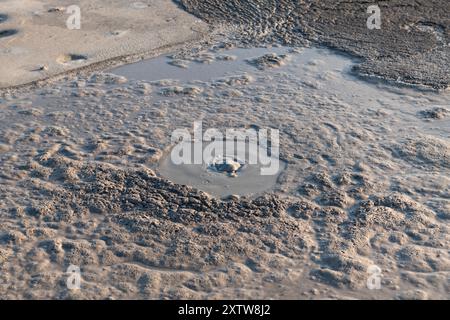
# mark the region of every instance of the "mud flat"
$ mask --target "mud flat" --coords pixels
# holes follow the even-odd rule
[[[449,94],[363,82],[353,76],[351,70],[359,62],[322,48],[233,48],[234,41],[223,40],[182,54],[160,57],[159,76],[135,73],[132,65],[102,73],[66,77],[41,88],[2,94],[0,101],[0,293],[3,298],[96,298],[170,298],[257,298],[350,299],[357,298],[420,299],[449,297],[450,141]],[[192,128],[194,121],[202,121],[205,128],[272,128],[280,131],[280,158],[286,166],[270,189],[226,199],[169,180],[157,172],[172,146],[171,135],[175,129]],[[80,266],[82,279],[80,290],[68,290],[66,269],[72,264]],[[375,265],[382,271],[380,290],[370,290],[366,284]],[[141,62],[139,70],[154,61]]]

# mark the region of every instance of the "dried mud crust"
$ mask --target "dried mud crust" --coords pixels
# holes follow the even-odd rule
[[[305,199],[282,199],[276,196],[265,196],[252,200],[221,201],[188,187],[174,184],[158,177],[149,169],[123,169],[110,165],[75,161],[58,155],[40,159],[39,164],[49,170],[51,179],[29,180],[23,183],[35,185],[31,198],[46,195],[47,201],[24,207],[18,207],[7,214],[12,218],[22,217],[27,226],[22,227],[5,224],[0,228],[0,265],[2,270],[0,292],[4,298],[124,298],[128,297],[165,298],[252,298],[301,297],[300,289],[309,281],[328,286],[321,294],[333,297],[329,292],[352,289],[354,295],[365,288],[368,267],[375,263],[390,271],[383,284],[395,297],[420,295],[424,299],[428,293],[421,290],[398,290],[398,284],[405,280],[425,286],[436,284],[448,292],[447,275],[449,268],[447,228],[437,222],[434,212],[402,194],[379,196],[360,202],[347,212],[338,207],[320,206]],[[83,290],[71,291],[66,288],[64,271],[71,264],[83,266]],[[310,179],[318,190],[329,190],[326,175],[319,174]],[[271,284],[276,284],[277,291],[271,291]],[[12,285],[17,289],[7,290]],[[65,231],[65,237],[58,236]]]
[[[369,30],[366,25],[368,16],[367,9],[372,3],[353,0],[347,1],[327,0],[323,1],[263,0],[250,1],[238,0],[227,1],[217,0],[177,0],[176,2],[184,9],[212,24],[232,24],[240,27],[239,35],[247,42],[279,42],[290,45],[302,44],[307,40],[334,48],[362,58],[361,63],[354,68],[360,76],[373,76],[395,81],[428,86],[438,89],[448,88],[450,81],[450,48],[449,44],[450,26],[450,4],[447,0],[419,1],[399,0],[380,3],[382,25],[381,30]]]

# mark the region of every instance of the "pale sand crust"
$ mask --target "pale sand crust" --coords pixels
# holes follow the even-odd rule
[[[179,44],[199,39],[208,29],[206,24],[178,7],[170,0],[135,1],[119,0],[110,1],[84,0],[76,2],[81,10],[81,30],[69,30],[65,24],[70,15],[66,11],[67,7],[73,4],[73,1],[41,1],[29,0],[25,1],[7,0],[0,3],[0,14],[7,16],[0,25],[0,30],[18,30],[15,35],[0,37],[0,88],[16,86],[52,77],[72,70],[95,65],[103,61],[139,54],[148,55],[154,52],[168,51]],[[67,56],[73,54],[88,58],[75,61],[65,61]]]

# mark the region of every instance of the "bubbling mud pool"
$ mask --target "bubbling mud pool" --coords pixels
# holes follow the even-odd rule
[[[224,197],[234,195],[238,196],[259,194],[265,191],[271,190],[276,184],[279,176],[286,166],[285,162],[281,161],[274,157],[267,159],[266,163],[276,166],[275,170],[269,174],[264,174],[263,167],[257,160],[259,152],[266,152],[265,150],[255,149],[249,145],[248,141],[241,143],[235,143],[235,147],[230,150],[223,148],[223,153],[216,154],[212,153],[209,157],[202,157],[202,164],[194,164],[193,156],[196,142],[183,142],[181,147],[185,150],[190,149],[191,151],[192,159],[189,164],[175,164],[173,160],[173,152],[168,153],[162,160],[156,172],[162,176],[174,182],[185,185],[189,185],[218,197]],[[211,142],[204,142],[200,147],[202,153],[209,146]]]

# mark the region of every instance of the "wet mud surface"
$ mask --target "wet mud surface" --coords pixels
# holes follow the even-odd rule
[[[188,80],[165,78],[149,80],[109,73],[67,78],[31,92],[5,94],[0,101],[0,244],[0,295],[5,298],[169,298],[293,298],[316,299],[378,298],[407,299],[448,298],[449,292],[450,138],[448,94],[362,82],[350,74],[355,61],[323,49],[266,48],[241,56],[235,52],[231,42],[220,42],[183,56],[183,64],[194,70]],[[253,195],[221,199],[186,185],[176,184],[158,174],[158,165],[172,147],[170,139],[174,129],[189,128],[200,119],[205,128],[275,128],[280,130],[280,157],[287,165],[271,190]],[[80,291],[66,288],[67,267],[72,264],[81,266],[82,280]],[[368,271],[375,264],[383,273],[381,290],[367,289]],[[212,79],[195,79],[196,63],[206,63],[215,75]],[[172,56],[163,68],[167,71],[185,67],[170,61],[180,59]],[[234,56],[225,65],[223,56]]]

